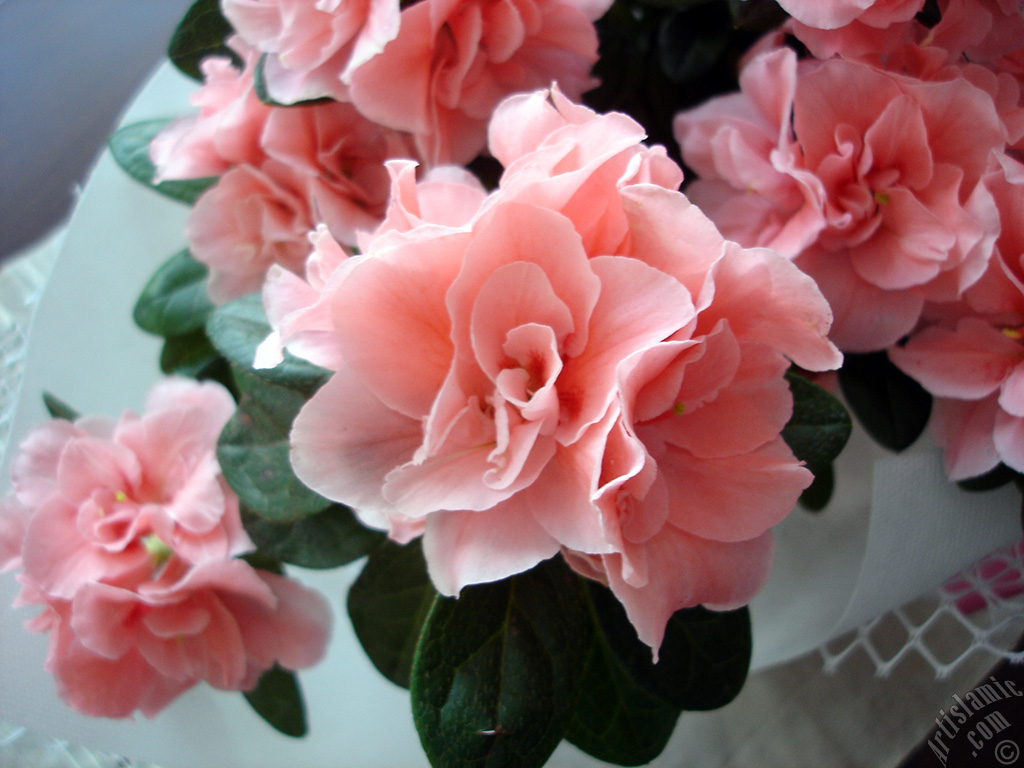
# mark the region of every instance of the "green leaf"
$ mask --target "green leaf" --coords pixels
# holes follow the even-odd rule
[[[222,56],[229,57],[237,68],[242,69],[244,64],[240,56],[224,43],[234,31],[231,25],[221,12],[219,0],[198,0],[190,8],[173,33],[168,48],[168,56],[172,62],[181,72],[198,81],[202,82],[201,61],[208,56]]]
[[[237,409],[222,431],[218,442],[217,455],[225,479],[249,510],[273,521],[295,520],[325,509],[330,502],[306,487],[295,476],[290,464],[288,438],[292,421],[307,399],[303,393],[264,380],[236,367],[234,372],[240,395]]]
[[[812,472],[828,465],[838,456],[848,440],[852,429],[852,421],[844,406],[837,399],[820,387],[800,375],[790,372],[787,377],[794,399],[793,415],[782,432],[782,436],[797,458],[807,463]]]
[[[156,170],[149,156],[149,147],[152,140],[171,120],[165,119],[157,119],[132,124],[118,129],[109,138],[108,145],[116,162],[132,178],[150,188],[168,197],[191,205],[208,189],[216,183],[217,179],[212,177],[184,180],[165,181],[158,183],[153,182]]]
[[[210,343],[203,329],[180,336],[170,336],[165,339],[160,356],[160,370],[166,374],[176,374],[199,379],[211,378],[221,381],[221,375],[225,360]]]
[[[159,267],[147,283],[135,305],[133,316],[136,323],[142,330],[161,336],[179,336],[201,329],[214,306],[207,295],[206,286],[208,268],[193,257],[185,248],[173,255]]]
[[[339,567],[366,555],[379,545],[384,537],[383,533],[367,529],[359,523],[349,508],[333,503],[325,509],[295,521],[277,521],[268,519],[247,510],[243,513],[243,522],[249,536],[260,550],[285,563],[311,569],[322,569]]]
[[[244,692],[245,698],[256,712],[269,724],[284,735],[298,738],[306,735],[307,729],[303,699],[296,675],[275,665],[261,676],[256,687],[252,691]]]
[[[749,668],[752,646],[749,612],[746,608],[725,612],[715,612],[699,607],[677,611],[668,622],[657,665],[653,663],[651,648],[640,641],[621,604],[608,589],[595,583],[589,583],[589,592],[599,624],[609,645],[633,678],[648,691],[679,710],[698,711],[717,709],[730,702],[742,690]]]
[[[318,389],[330,374],[326,370],[285,352],[283,363],[271,369],[253,369],[253,363],[257,347],[267,337],[271,330],[267,321],[260,294],[251,294],[216,308],[207,320],[207,333],[214,346],[234,365],[259,378],[310,396]]]
[[[882,445],[894,451],[900,451],[910,446],[924,430],[930,416],[932,398],[918,383],[898,369],[884,352],[857,355],[847,354],[839,371],[839,379],[842,391],[857,418],[872,437]]]
[[[1013,470],[1001,463],[985,474],[956,482],[960,488],[967,491],[986,491],[995,489],[1014,481],[1019,475]]]
[[[65,402],[49,392],[44,391],[42,395],[43,402],[50,416],[55,419],[61,419],[74,422],[81,414]]]
[[[722,66],[721,60],[730,45],[731,25],[728,9],[719,3],[709,3],[685,10],[671,13],[663,21],[658,31],[657,46],[658,61],[662,70],[671,82],[677,83],[697,80],[714,68]]]
[[[591,614],[596,626],[587,656],[578,703],[567,733],[566,738],[581,750],[601,760],[619,765],[633,766],[646,764],[661,754],[674,729],[680,710],[647,690],[637,682],[609,644],[604,633],[597,624],[596,614]],[[581,589],[589,590],[589,586],[581,582]]]
[[[543,563],[528,572],[500,582],[467,587],[457,599],[437,599],[429,615],[416,653],[411,680],[411,694],[414,719],[424,750],[433,765],[448,768],[532,768],[543,766],[566,732],[574,710],[589,637],[589,624],[575,579],[560,558]]]
[[[347,609],[356,635],[370,660],[384,676],[401,687],[409,688],[414,655],[427,615],[437,596],[427,572],[420,539],[403,546],[386,540],[371,553],[366,565],[350,589],[347,600]]]
[[[828,503],[834,491],[834,469],[832,464],[827,464],[811,469],[814,473],[814,479],[811,485],[805,489],[799,498],[799,504],[806,509],[813,512],[821,511]]]

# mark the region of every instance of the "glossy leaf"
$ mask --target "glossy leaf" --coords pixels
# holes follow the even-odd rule
[[[325,97],[303,100],[289,104],[280,103],[271,96],[267,87],[265,75],[265,70],[267,54],[263,53],[258,60],[253,74],[254,80],[254,92],[258,99],[265,105],[275,107],[308,106],[320,104],[330,103],[333,99]]]
[[[828,464],[812,468],[814,479],[811,485],[804,490],[799,498],[799,504],[804,508],[810,511],[815,512],[822,510],[828,504],[834,491],[835,478],[833,464]]]
[[[169,336],[183,335],[203,328],[206,320],[213,307],[206,290],[208,268],[190,255],[189,250],[185,249],[173,255],[157,269],[144,288],[135,305],[133,316],[137,325],[143,330],[156,335]]]
[[[303,737],[307,732],[304,702],[299,684],[294,674],[276,665],[261,676],[256,688],[243,694],[251,707],[269,724],[283,734],[293,737]]]
[[[787,379],[793,394],[794,406],[793,414],[782,432],[782,436],[797,458],[807,463],[810,469],[823,468],[832,462],[839,454],[848,441],[852,428],[852,422],[849,414],[842,403],[818,385],[795,373],[787,373]]]
[[[198,0],[190,8],[175,30],[168,47],[168,56],[172,62],[181,72],[194,79],[201,82],[203,78],[200,66],[203,59],[209,56],[224,56],[230,58],[237,68],[242,68],[243,63],[240,57],[224,43],[234,30],[221,11],[219,0]]]
[[[159,119],[131,124],[118,129],[109,138],[108,145],[116,162],[132,178],[150,188],[170,198],[189,204],[194,203],[203,193],[217,182],[217,178],[211,177],[195,179],[166,181],[154,183],[156,170],[149,154],[149,147],[152,140],[171,120]]]
[[[891,450],[900,451],[908,447],[921,435],[927,424],[931,411],[932,398],[918,383],[898,369],[884,352],[857,355],[847,354],[839,374],[841,389],[855,416],[874,439]]]
[[[581,750],[601,760],[619,765],[633,766],[646,764],[661,754],[674,729],[681,711],[638,683],[613,649],[599,626],[595,626],[587,656],[578,702],[566,738]],[[589,590],[588,585],[581,582],[581,589]]]
[[[210,343],[203,330],[199,329],[188,334],[167,337],[162,348],[160,358],[160,370],[166,374],[176,374],[198,379],[214,379],[223,382],[228,373],[225,360]]]
[[[279,521],[268,519],[247,510],[243,515],[243,523],[250,537],[259,549],[282,562],[306,568],[319,569],[339,567],[366,555],[379,545],[384,537],[383,533],[364,528],[346,506],[333,504],[324,509],[295,521]]]
[[[413,716],[424,749],[433,766],[448,768],[540,768],[562,739],[571,720],[589,638],[589,625],[574,577],[560,559],[545,562],[532,570],[497,583],[466,587],[458,599],[437,598],[429,615],[416,653],[411,682]]]
[[[363,570],[350,589],[347,600],[347,609],[356,635],[370,660],[385,677],[402,687],[409,688],[414,655],[425,621],[437,595],[428,575],[420,541],[416,540],[404,546],[385,540],[371,553]]]
[[[651,648],[639,640],[621,604],[607,588],[591,583],[589,592],[599,624],[609,645],[635,680],[648,691],[677,709],[689,711],[717,709],[730,702],[741,690],[749,669],[752,645],[749,615],[747,608],[725,612],[715,612],[699,607],[677,611],[669,620],[657,664],[653,664]]]
[[[330,374],[326,370],[293,356],[286,351],[284,361],[273,369],[252,369],[257,347],[269,334],[271,329],[266,319],[261,297],[257,294],[251,294],[216,308],[209,317],[206,326],[208,336],[216,348],[234,365],[257,377],[308,396],[312,395]]]
[[[289,434],[292,421],[306,399],[303,393],[261,379],[244,370],[236,368],[234,372],[241,396],[235,413],[222,430],[217,446],[217,457],[226,480],[249,510],[271,520],[280,521],[296,520],[324,509],[331,503],[306,487],[294,476],[289,459]]]
[[[42,395],[43,403],[51,418],[67,420],[74,422],[81,414],[64,401],[49,392],[44,391]]]

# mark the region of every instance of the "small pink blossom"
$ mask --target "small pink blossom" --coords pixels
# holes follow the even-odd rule
[[[117,423],[102,419],[54,420],[36,429],[24,443],[12,469],[13,490],[0,509],[0,555],[9,567],[21,567],[19,605],[42,605],[46,609],[28,624],[32,630],[51,633],[47,667],[55,676],[62,699],[85,714],[125,718],[138,710],[151,717],[182,692],[202,679],[221,689],[248,690],[276,662],[292,670],[315,663],[325,650],[331,612],[322,597],[284,578],[252,568],[236,556],[254,549],[240,522],[238,500],[221,475],[215,454],[218,433],[235,408],[230,394],[217,384],[169,379],[152,389],[141,417],[127,411]]]
[[[221,9],[236,31],[250,44],[267,56],[264,69],[268,91],[277,102],[287,104],[324,97],[347,101],[347,85],[354,69],[380,52],[399,33],[400,9],[396,0],[223,0]]]
[[[765,245],[779,249],[815,279],[836,313],[832,337],[842,349],[859,352],[883,349],[910,331],[920,318],[924,301],[953,301],[984,272],[1000,227],[991,196],[982,180],[992,160],[1004,150],[1006,134],[991,95],[960,75],[929,82],[860,62],[837,59],[796,63],[794,53],[784,48],[754,58],[743,72],[741,93],[721,97],[677,117],[676,128],[685,158],[703,177],[688,190],[728,236],[745,245]]]
[[[597,57],[597,36],[592,22],[606,10],[609,2],[565,2],[561,0],[424,0],[402,10],[399,34],[377,55],[352,71],[349,98],[371,121],[415,135],[419,155],[428,165],[469,162],[484,147],[488,120],[497,103],[510,94],[547,86],[554,80],[573,99],[596,85],[589,72]]]
[[[255,92],[252,72],[256,59],[251,50],[236,38],[232,38],[231,45],[245,61],[246,67],[240,71],[227,57],[208,57],[201,62],[203,85],[190,99],[200,110],[198,114],[179,118],[166,127],[150,144],[150,156],[156,168],[155,182],[177,179],[188,179],[219,176],[232,167],[241,164],[257,165],[266,157],[260,145],[260,138],[271,108],[260,101]]]
[[[331,313],[340,366],[300,413],[291,434],[294,470],[308,486],[383,523],[399,542],[422,535],[429,571],[439,591],[456,595],[465,585],[506,578],[562,551],[574,567],[611,585],[646,643],[657,649],[670,613],[685,606],[733,607],[748,602],[766,578],[772,553],[770,527],[786,515],[811,479],[779,436],[793,406],[783,375],[791,359],[813,370],[837,366],[841,357],[827,339],[830,311],[812,281],[777,253],[730,244],[682,194],[647,181],[639,135],[615,145],[625,122],[615,117],[606,127],[589,111],[543,93],[513,109],[547,122],[517,138],[508,130],[498,158],[534,158],[518,167],[530,183],[520,183],[512,164],[480,212],[462,227],[410,222],[379,234],[331,280],[321,296]],[[594,238],[587,202],[594,211],[618,210],[617,236]],[[563,131],[564,173],[536,170],[557,151],[543,134]],[[588,241],[614,244],[612,250],[590,251]]]

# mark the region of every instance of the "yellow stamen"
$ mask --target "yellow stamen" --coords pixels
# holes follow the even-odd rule
[[[174,553],[172,549],[161,539],[155,534],[148,534],[141,539],[143,545],[152,560],[154,570],[158,569],[169,560]]]
[[[116,492],[114,497],[116,502],[122,503],[127,500],[127,494],[123,491]]]
[[[1011,339],[1017,341],[1024,338],[1024,329],[1018,328],[1005,327],[1001,329],[1002,333]]]
[[[890,196],[884,192],[880,192],[876,191],[874,195],[875,202],[882,206],[890,204]]]
[[[674,414],[679,415],[683,415],[685,411],[685,403],[682,401],[677,401],[672,408]]]

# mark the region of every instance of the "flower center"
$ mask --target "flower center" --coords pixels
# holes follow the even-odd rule
[[[162,567],[174,554],[173,550],[156,534],[152,533],[141,538],[141,542],[149,555],[153,564],[153,570],[155,571]]]

